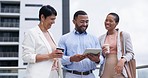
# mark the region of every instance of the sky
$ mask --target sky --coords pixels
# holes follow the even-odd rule
[[[147,24],[148,16],[148,8],[147,10],[148,4],[148,0],[111,0],[70,0],[70,18],[71,24],[70,22],[71,27],[70,27],[72,31],[74,27],[74,26],[72,22],[73,14],[78,10],[83,10],[87,12],[89,17],[89,29],[88,27],[87,31],[94,35],[98,37],[106,32],[104,25],[104,21],[106,17],[107,14],[111,12],[114,12],[118,14],[120,18],[119,24],[118,24],[117,28],[119,28],[119,29],[129,33],[131,37],[133,45],[133,47],[135,55],[137,66],[146,65],[146,64],[148,65],[147,57],[148,53],[148,45],[147,47],[148,41],[148,35],[147,37],[148,29],[148,22]]]

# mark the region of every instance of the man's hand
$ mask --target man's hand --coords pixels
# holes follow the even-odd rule
[[[99,59],[100,55],[100,54],[95,55],[93,54],[86,54],[86,57],[90,59],[91,61],[98,62],[100,61],[100,57]]]
[[[70,57],[70,61],[73,62],[78,62],[84,59],[86,57],[83,55],[77,54],[75,55]]]

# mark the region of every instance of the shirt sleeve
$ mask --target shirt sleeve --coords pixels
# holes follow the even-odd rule
[[[67,56],[67,49],[65,43],[66,39],[63,39],[66,37],[61,37],[61,39],[59,41],[58,46],[59,48],[63,48],[64,50],[64,54],[61,60],[63,66],[64,65],[69,65],[73,63],[71,62],[70,61],[70,56]]]

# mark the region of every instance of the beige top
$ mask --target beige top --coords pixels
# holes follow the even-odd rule
[[[107,35],[105,40],[105,44],[109,44],[110,46],[110,53],[117,53],[117,33],[111,35]]]
[[[52,51],[56,50],[56,45],[52,38],[51,37],[49,33],[50,32],[45,32],[47,33],[43,33],[50,45],[52,49]]]
[[[52,49],[52,51],[56,50],[56,45],[52,38],[51,37],[48,31],[47,33],[43,33],[50,45]],[[55,57],[54,62],[52,68],[52,70],[57,70],[58,68],[58,61]]]

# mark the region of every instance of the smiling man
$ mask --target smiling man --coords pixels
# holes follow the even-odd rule
[[[64,49],[64,55],[62,59],[62,63],[66,71],[65,76],[65,78],[95,78],[94,74],[91,72],[96,69],[96,63],[99,63],[100,61],[99,56],[100,58],[100,54],[96,55],[90,54],[83,54],[86,49],[89,48],[101,48],[98,40],[97,37],[96,37],[92,35],[87,32],[86,31],[87,27],[88,29],[88,25],[89,21],[87,13],[83,11],[78,11],[74,14],[73,21],[73,22],[75,26],[74,30],[71,32],[62,36],[59,42],[59,47]]]

